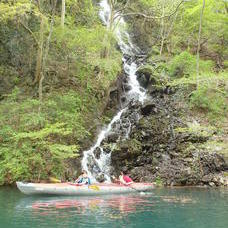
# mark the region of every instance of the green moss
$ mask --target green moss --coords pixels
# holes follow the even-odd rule
[[[141,73],[145,73],[151,75],[152,75],[154,71],[154,67],[152,65],[146,64],[147,65],[142,65],[138,70],[137,72]]]
[[[189,126],[184,128],[178,127],[180,128],[176,128],[173,130],[177,133],[187,133],[195,135],[201,137],[210,137],[215,133],[216,129],[215,127],[209,126],[204,126],[193,124],[189,124]]]

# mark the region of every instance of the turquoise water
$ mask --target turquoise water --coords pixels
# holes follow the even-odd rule
[[[101,197],[54,197],[32,196],[26,196],[22,194],[16,189],[2,187],[0,190],[0,228],[54,227],[114,227],[141,227],[145,228],[149,227],[160,228],[228,228],[228,189],[187,188],[163,189],[155,189],[152,193],[143,195],[138,193],[129,195],[113,195]]]

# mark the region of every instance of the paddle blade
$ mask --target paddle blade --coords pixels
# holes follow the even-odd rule
[[[89,189],[96,190],[97,190],[97,191],[101,189],[96,185],[89,185]]]
[[[49,177],[50,182],[53,183],[61,183],[61,180],[57,179],[53,177]]]

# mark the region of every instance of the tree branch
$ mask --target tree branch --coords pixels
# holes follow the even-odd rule
[[[30,33],[38,46],[39,46],[39,43],[36,37],[29,27],[28,27],[20,21],[18,22]]]
[[[125,10],[130,2],[130,0],[127,0],[127,1],[124,6],[120,9],[116,11],[116,15],[117,14]]]
[[[137,12],[135,12],[123,14],[116,15],[115,18],[116,18],[120,16],[134,16],[134,15],[143,17],[147,19],[160,19],[170,17],[174,15],[177,11],[184,1],[184,0],[182,1],[178,4],[176,8],[171,14],[157,17],[155,16],[151,16],[143,13]]]

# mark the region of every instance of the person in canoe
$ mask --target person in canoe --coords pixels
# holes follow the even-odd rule
[[[91,181],[89,177],[88,178],[88,174],[87,171],[83,170],[82,169],[82,174],[76,179],[75,183],[79,185],[91,185]]]
[[[129,185],[133,183],[133,180],[126,174],[127,173],[122,171],[120,174],[119,179],[118,179],[113,176],[112,177],[114,182],[117,183],[123,184],[125,185]]]

